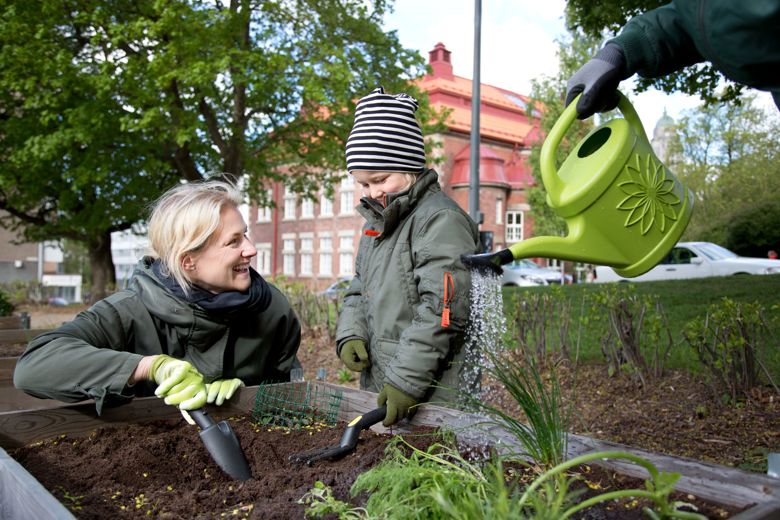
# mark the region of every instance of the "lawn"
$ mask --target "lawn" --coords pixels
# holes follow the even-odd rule
[[[708,306],[726,297],[739,302],[757,303],[763,306],[766,317],[773,321],[767,361],[771,373],[780,373],[780,322],[777,318],[780,314],[780,275],[765,275],[759,276],[740,275],[736,276],[683,280],[630,283],[620,283],[621,288],[632,288],[637,295],[653,295],[658,297],[668,320],[675,346],[669,361],[669,368],[681,368],[697,372],[699,364],[694,352],[685,342],[682,332],[686,323],[695,318],[705,316]],[[594,313],[601,313],[602,324],[604,311],[593,305],[593,298],[600,291],[604,291],[616,284],[577,284],[568,286],[518,288],[509,286],[503,290],[505,314],[511,315],[512,308],[524,295],[552,293],[559,291],[557,298],[569,299],[571,303],[571,335],[577,332],[581,313],[591,318],[588,325],[581,327],[580,358],[585,361],[602,360],[598,339],[598,316]]]

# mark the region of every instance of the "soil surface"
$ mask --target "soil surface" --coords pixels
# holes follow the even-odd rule
[[[734,405],[726,405],[716,400],[703,378],[679,371],[673,371],[644,388],[638,386],[625,374],[609,377],[604,366],[580,366],[575,369],[559,365],[558,375],[572,411],[572,432],[666,454],[686,457],[766,473],[767,452],[780,452],[780,396],[771,388],[756,389],[751,399]],[[335,346],[323,335],[306,334],[297,354],[304,368],[305,380],[315,380],[324,369],[326,381],[358,388],[357,374],[346,371],[335,353]],[[41,306],[23,309],[29,311],[33,328],[53,327],[73,317],[82,308]],[[495,400],[507,409],[514,409],[511,401],[498,393]],[[25,347],[21,345],[9,349],[0,355],[18,355]]]
[[[290,462],[288,456],[294,453],[338,444],[344,425],[333,427],[317,425],[297,429],[253,424],[248,416],[228,418],[242,446],[254,478],[244,482],[231,480],[211,459],[194,428],[179,420],[159,421],[120,428],[99,429],[86,437],[62,436],[12,451],[11,455],[77,517],[84,520],[157,518],[164,519],[248,518],[255,519],[304,519],[304,506],[298,502],[318,480],[331,487],[336,498],[348,501],[350,487],[358,475],[383,460],[385,445],[390,436],[364,431],[354,452],[337,461],[321,461],[309,466]],[[594,467],[582,467],[579,487],[585,491],[583,498],[619,488],[643,488],[642,481],[620,477]],[[627,500],[589,509],[575,518],[582,520],[629,520],[645,518],[640,508],[647,503]],[[692,503],[709,518],[727,518],[735,512],[701,502],[691,495],[676,494],[673,499]],[[402,434],[408,442],[424,449],[437,439],[432,429]],[[352,502],[361,506],[360,496]]]

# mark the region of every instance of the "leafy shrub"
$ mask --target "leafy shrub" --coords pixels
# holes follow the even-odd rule
[[[9,316],[12,314],[14,307],[5,291],[0,290],[0,316]]]
[[[287,297],[301,324],[304,334],[312,334],[316,336],[325,335],[331,343],[335,342],[337,323],[342,304],[341,300],[332,300],[324,296],[318,295],[312,288],[301,282],[293,282],[282,275],[269,281],[279,288]]]
[[[774,200],[760,205],[734,217],[728,227],[726,232],[725,247],[742,256],[766,257],[768,249],[780,250],[780,201]]]
[[[643,386],[649,381],[663,375],[664,368],[674,343],[665,313],[658,297],[654,295],[637,295],[633,286],[624,284],[606,284],[604,288],[593,293],[594,307],[599,310],[591,315],[591,321],[596,324],[601,323],[600,344],[610,376],[621,370],[627,371],[636,377]]]
[[[769,340],[769,330],[763,306],[756,303],[737,302],[728,298],[723,298],[720,302],[710,305],[705,316],[692,320],[685,325],[684,338],[691,346],[706,369],[716,396],[725,394],[734,402],[739,398],[747,397],[751,389],[758,385],[762,358]],[[769,382],[774,384],[768,372],[764,370]]]

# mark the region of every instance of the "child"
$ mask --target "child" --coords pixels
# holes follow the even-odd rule
[[[418,107],[417,101],[405,94],[388,95],[380,86],[357,103],[354,125],[346,145],[347,170],[364,191],[358,210],[366,220],[356,262],[356,274],[346,294],[337,332],[337,354],[349,369],[361,372],[361,389],[379,392],[378,405],[388,405],[383,425],[388,426],[413,415],[415,405],[421,401],[454,402],[463,351],[463,336],[469,314],[470,273],[460,260],[460,254],[478,251],[478,227],[461,208],[441,191],[436,170],[426,169],[423,136],[414,114]]]

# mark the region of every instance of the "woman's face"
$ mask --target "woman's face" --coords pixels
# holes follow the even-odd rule
[[[257,251],[247,236],[247,227],[239,211],[234,206],[224,206],[221,212],[221,224],[209,239],[206,245],[196,252],[185,255],[182,264],[192,283],[213,293],[219,293],[232,290],[243,292],[247,291],[251,283],[249,269],[251,259],[256,255]]]
[[[413,174],[398,172],[368,171],[356,171],[352,174],[355,181],[362,187],[363,195],[382,202],[386,206],[386,195],[389,193],[399,193],[408,190],[412,185],[415,178]]]

